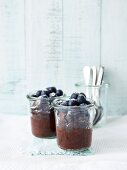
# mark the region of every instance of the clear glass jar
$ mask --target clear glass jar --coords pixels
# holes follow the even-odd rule
[[[78,83],[75,84],[76,90],[76,91],[83,92],[86,94],[86,98],[87,97],[95,102],[96,108],[95,117],[94,115],[93,125],[97,127],[100,127],[106,124],[107,120],[107,117],[108,113],[107,115],[108,103],[108,92],[109,84],[107,83],[103,83],[103,84],[98,86],[88,85],[87,86],[82,82]]]
[[[51,104],[51,100],[50,102],[49,98],[44,98],[40,97],[36,98],[34,97],[30,97],[32,98],[29,98],[30,105],[30,109],[31,127],[32,134],[36,137],[43,138],[52,138],[56,136],[56,131],[55,120],[54,109]]]
[[[93,116],[95,109],[93,104],[89,104],[91,105],[77,106],[61,106],[55,107],[55,114],[56,126],[57,142],[58,146],[62,149],[67,150],[85,150],[90,148],[91,147],[92,139],[92,134],[93,120]]]

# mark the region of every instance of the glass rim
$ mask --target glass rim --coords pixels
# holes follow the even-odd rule
[[[100,85],[85,85],[83,81],[81,81],[74,84],[76,85],[74,86],[78,87],[82,86],[83,87],[91,87],[89,88],[93,87],[97,88],[104,87],[108,88],[110,85],[109,83],[102,82],[102,84]]]
[[[92,103],[88,105],[84,105],[74,106],[66,106],[62,105],[52,106],[57,109],[58,108],[69,108],[67,109],[74,108],[87,108],[85,109],[96,106],[93,104],[95,103]]]
[[[91,103],[89,104],[85,104],[77,106],[65,106],[60,104],[56,104],[54,103],[53,107],[56,108],[86,108],[95,107],[95,101],[89,98],[87,98],[85,99]],[[68,96],[64,98],[64,99],[68,99]],[[70,96],[69,95],[69,97],[70,97]]]
[[[34,97],[32,96],[32,92],[31,92],[27,94],[26,97],[28,100],[33,101],[39,100],[39,97]]]
[[[26,98],[30,101],[42,100],[41,99],[42,96],[36,97],[32,96],[33,92],[34,91],[30,92],[26,95]],[[66,97],[65,93],[63,96],[54,96],[56,97],[52,96],[48,97],[47,95],[47,98],[43,98],[46,99],[44,100],[51,101],[49,100],[53,98],[53,100],[57,99],[64,98]]]

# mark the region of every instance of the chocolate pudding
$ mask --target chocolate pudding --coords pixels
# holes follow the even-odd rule
[[[81,150],[89,148],[91,146],[92,138],[92,128],[91,119],[89,114],[88,111],[83,108],[79,108],[81,107],[79,106],[75,108],[74,107],[66,107],[59,110],[60,111],[56,113],[56,118],[57,122],[56,124],[57,142],[58,146],[63,149],[68,150]]]
[[[56,127],[57,143],[60,148],[66,150],[83,150],[87,149],[91,146],[92,140],[92,133],[93,115],[92,117],[93,109],[93,104],[89,101],[86,100],[86,96],[82,93],[73,93],[69,99],[67,99],[55,107],[56,111],[55,113]]]
[[[65,149],[66,151],[66,149],[77,150],[89,148],[91,146],[92,138],[92,129],[78,128],[74,128],[68,131],[66,128],[57,128],[57,137],[58,135],[57,142],[58,144],[61,149]]]
[[[41,113],[37,114],[34,112],[32,112],[31,120],[31,124],[32,134],[37,137],[44,138],[51,138],[56,136],[56,132],[55,119],[54,112],[46,113]]]
[[[31,93],[27,95],[27,99],[28,98],[30,102],[31,120],[31,130],[33,135],[40,138],[52,138],[56,136],[56,128],[55,121],[54,108],[52,104],[53,101],[57,98],[58,98],[63,95],[63,91],[60,89],[56,89],[56,87],[48,87],[44,90],[39,90],[34,93]]]

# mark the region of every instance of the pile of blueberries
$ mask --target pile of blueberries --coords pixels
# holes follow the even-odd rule
[[[80,93],[76,92],[74,94],[73,92],[69,98],[65,100],[61,100],[61,99],[57,101],[58,106],[59,105],[66,106],[79,106],[92,104],[86,99],[86,95],[84,93]],[[36,98],[41,97],[41,99],[43,99],[50,98],[51,102],[55,99],[52,98],[63,96],[64,94],[62,90],[60,89],[55,88],[57,87],[51,86],[53,87],[48,87],[44,89],[46,90],[39,90],[35,92],[35,93],[31,95],[31,97],[35,97]]]
[[[69,99],[66,100],[61,103],[61,105],[66,106],[80,106],[92,104],[86,99],[86,95],[84,93],[80,93],[74,92],[76,93],[72,93]]]
[[[31,97],[39,97],[42,96],[40,97],[45,98],[54,97],[63,96],[63,91],[60,89],[56,89],[56,87],[48,87],[44,90],[39,90],[34,94],[31,95]]]

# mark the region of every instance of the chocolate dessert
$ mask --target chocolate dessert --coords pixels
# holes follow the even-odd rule
[[[63,149],[68,150],[82,150],[86,149],[90,147],[92,142],[92,115],[93,104],[89,102],[86,98],[85,94],[81,93],[73,93],[70,98],[64,101],[59,105],[56,106],[56,114],[55,112],[56,120],[56,124],[57,142],[58,146]]]
[[[58,138],[57,140],[58,144],[60,147],[61,148],[67,150],[65,149],[76,150],[85,149],[90,147],[91,146],[92,136],[92,129],[80,128],[72,128],[69,132],[67,129],[63,128],[57,128],[57,134]]]
[[[58,90],[54,87],[49,87],[44,90],[39,90],[35,93],[30,94],[32,95],[27,95],[27,98],[28,96],[30,102],[31,118],[31,126],[32,134],[37,137],[42,138],[52,138],[56,136],[56,129],[55,120],[54,109],[52,105],[53,100],[58,97],[63,95],[63,91],[62,90]]]

